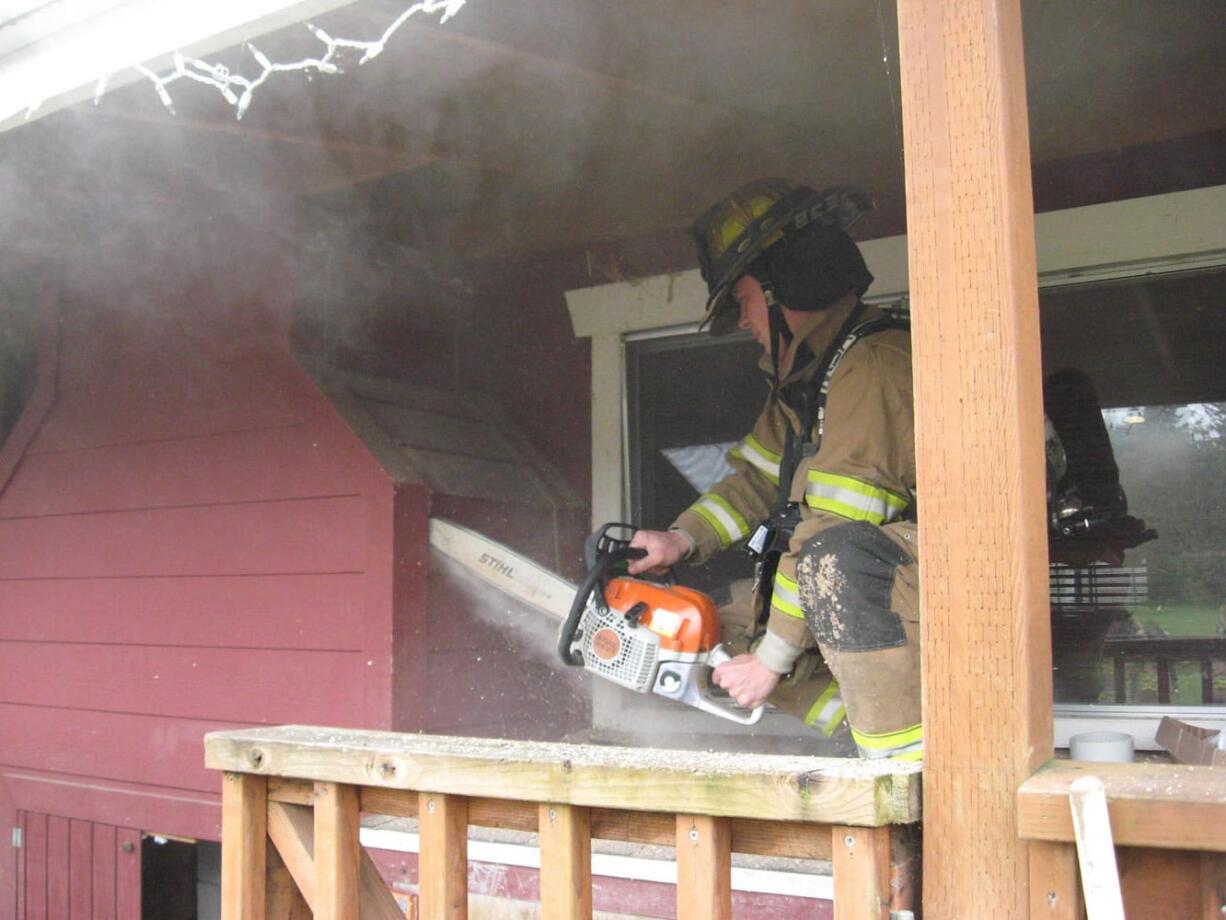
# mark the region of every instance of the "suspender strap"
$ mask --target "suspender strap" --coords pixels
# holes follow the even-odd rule
[[[798,416],[802,430],[798,432],[788,424],[785,445],[780,465],[779,490],[775,510],[782,513],[787,507],[793,477],[805,452],[805,446],[813,435],[814,427],[819,415],[824,415],[824,398],[822,391],[828,392],[829,378],[833,372],[832,363],[837,364],[836,357],[846,350],[845,338],[857,328],[857,323],[866,308],[861,300],[847,317],[823,355],[817,371],[809,381],[798,382],[782,388],[781,397]],[[823,381],[823,388],[815,388],[812,381]]]

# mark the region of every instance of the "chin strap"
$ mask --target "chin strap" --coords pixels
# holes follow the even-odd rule
[[[791,344],[793,335],[784,318],[781,307],[774,295],[772,286],[768,283],[762,285],[768,313],[770,345],[770,352],[772,372],[772,392],[779,392],[781,378],[780,369],[781,362],[780,343],[782,339],[784,352]]]

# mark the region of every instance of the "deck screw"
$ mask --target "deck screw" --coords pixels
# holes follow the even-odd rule
[[[1058,900],[1058,895],[1053,889],[1052,891],[1048,891],[1046,896],[1049,906],[1054,909]]]
[[[690,841],[697,843],[699,838],[699,833],[697,828],[692,828],[689,833]]]
[[[550,808],[548,811],[548,818],[551,823],[555,822],[557,818],[557,812],[555,808]]]
[[[427,802],[427,808],[428,812],[433,813],[435,810],[435,800],[430,798]]]
[[[846,835],[844,839],[845,846],[849,848],[854,847],[855,843],[855,839],[853,835]]]

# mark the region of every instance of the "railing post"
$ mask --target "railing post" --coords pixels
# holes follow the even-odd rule
[[[832,842],[834,894],[834,920],[888,920],[890,913],[890,827],[866,827],[832,826]]]
[[[466,797],[422,792],[419,797],[419,819],[420,849],[419,866],[420,920],[466,920],[468,903],[467,880],[467,848],[468,802]]]
[[[543,920],[592,920],[591,863],[591,823],[590,808],[558,804],[541,803],[539,807],[539,838],[541,857],[540,887]]]
[[[266,903],[267,811],[267,779],[263,776],[241,773],[225,772],[223,779],[222,807],[222,920],[264,920]]]
[[[316,920],[357,920],[359,915],[361,851],[359,841],[360,823],[358,790],[355,786],[326,782],[316,782],[314,788],[314,896],[311,903]]]
[[[1081,892],[1078,875],[1077,856],[1074,845],[1055,841],[1030,841],[1028,848],[1029,856],[1030,902],[1030,920],[1080,920],[1083,914]]]
[[[677,815],[676,851],[678,879],[677,890],[677,920],[731,920],[731,823],[728,818],[694,815]]]

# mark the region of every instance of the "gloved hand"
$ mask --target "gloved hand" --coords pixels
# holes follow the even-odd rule
[[[727,691],[732,698],[742,707],[753,708],[763,703],[776,688],[781,678],[780,674],[768,668],[752,653],[739,655],[715,668],[712,675],[712,681]]]
[[[644,549],[648,554],[643,558],[629,561],[627,569],[630,576],[646,572],[657,575],[661,575],[686,557],[690,551],[690,544],[684,535],[677,531],[660,531],[638,530],[630,541],[630,547]]]

